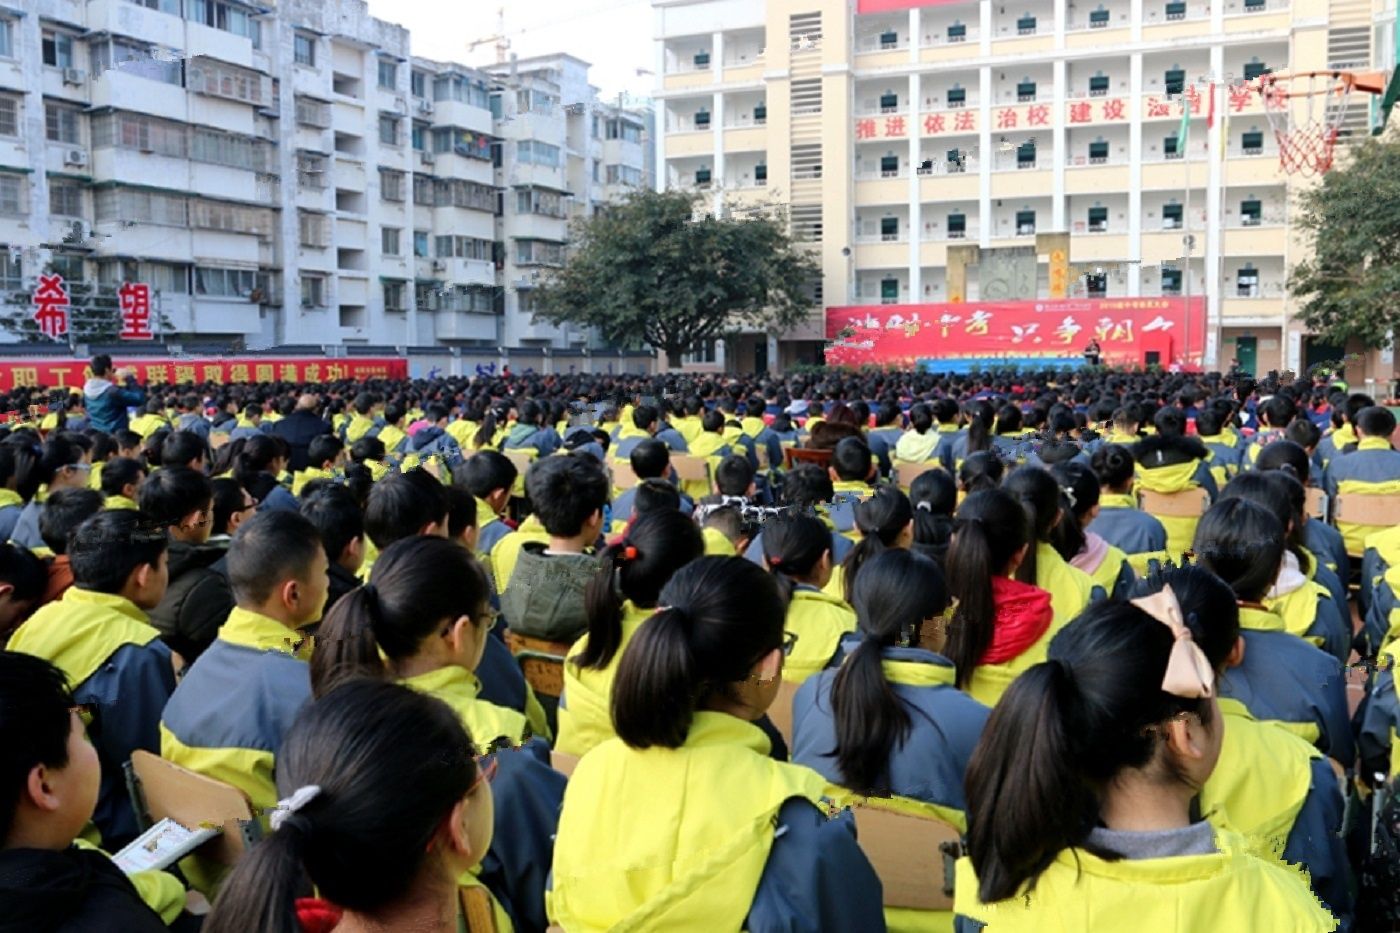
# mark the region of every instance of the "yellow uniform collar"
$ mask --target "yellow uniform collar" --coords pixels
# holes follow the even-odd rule
[[[293,630],[271,618],[241,607],[235,607],[219,630],[217,638],[232,644],[264,651],[277,651],[296,657],[304,657],[310,646],[310,638],[304,634]]]

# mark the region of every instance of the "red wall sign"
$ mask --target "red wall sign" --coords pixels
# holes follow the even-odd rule
[[[1201,297],[1185,298],[1144,298],[1074,299],[833,307],[826,309],[827,363],[833,365],[913,365],[922,360],[981,358],[1077,358],[1091,339],[1098,339],[1105,364],[1142,363],[1146,350],[1161,352],[1164,366],[1174,362],[1197,366],[1202,358],[1206,334],[1205,303]]]
[[[279,381],[321,383],[350,379],[357,380],[375,378],[408,379],[407,360],[402,358],[325,358],[235,357],[219,359],[118,358],[114,362],[117,367],[132,367],[138,381],[146,385],[197,382],[227,383]],[[92,375],[88,361],[71,359],[0,359],[0,392],[19,387],[80,387]]]

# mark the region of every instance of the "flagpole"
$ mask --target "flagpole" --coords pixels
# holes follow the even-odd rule
[[[1183,111],[1178,147],[1181,151],[1185,172],[1184,205],[1185,230],[1182,240],[1184,249],[1185,307],[1183,316],[1185,324],[1183,357],[1186,365],[1182,368],[1189,368],[1190,356],[1190,334],[1192,281],[1191,259],[1194,244],[1191,232],[1191,180],[1189,158],[1189,130],[1190,108],[1189,96],[1184,89],[1181,99]]]

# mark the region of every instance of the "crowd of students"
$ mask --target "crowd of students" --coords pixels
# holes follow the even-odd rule
[[[1318,499],[1400,493],[1395,415],[1366,396],[1321,382],[1176,374],[810,374],[790,378],[585,376],[143,390],[101,356],[83,393],[8,398],[19,416],[0,435],[0,738],[0,930],[461,930],[466,891],[486,894],[495,930],[644,930],[1365,930],[1391,906],[1377,892],[1366,805],[1382,812],[1400,763],[1400,704],[1391,667],[1400,637],[1400,528],[1320,518]],[[239,790],[257,813],[263,836],[232,868],[198,852],[165,870],[123,874],[109,858],[143,829],[124,771],[139,750]],[[853,816],[860,806],[918,815],[963,837],[951,912],[888,906]],[[1201,514],[1150,514],[1138,498],[1203,494]],[[1359,708],[1349,706],[1344,674],[1354,660],[1375,661]],[[521,672],[556,656],[563,658],[556,697]]]

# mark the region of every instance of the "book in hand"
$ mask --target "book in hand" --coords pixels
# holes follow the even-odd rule
[[[115,863],[127,876],[142,871],[165,869],[187,855],[204,842],[221,833],[221,827],[213,826],[196,828],[192,830],[169,818],[165,817],[112,857]]]

